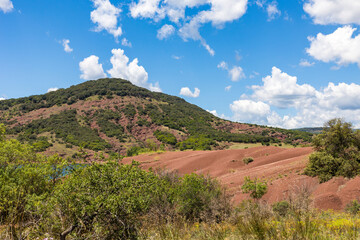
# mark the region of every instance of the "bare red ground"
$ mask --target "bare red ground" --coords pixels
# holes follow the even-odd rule
[[[286,199],[289,194],[296,192],[300,188],[307,187],[312,193],[312,198],[314,207],[325,210],[329,209],[342,210],[351,201],[360,197],[360,177],[352,179],[335,178],[326,183],[320,184],[317,178],[312,178],[302,174],[308,160],[308,155],[312,152],[312,148],[298,148],[288,149],[269,146],[271,147],[256,147],[247,149],[237,150],[199,151],[172,152],[148,154],[138,156],[124,159],[124,163],[130,163],[132,159],[140,162],[143,168],[164,168],[172,170],[176,170],[181,174],[196,172],[197,173],[208,174],[216,178],[227,187],[232,196],[235,204],[249,198],[248,194],[242,194],[241,189],[245,176],[255,177],[266,179],[268,183],[268,191],[262,198],[270,203],[272,203]],[[255,161],[247,165],[243,163],[242,158],[251,156]]]

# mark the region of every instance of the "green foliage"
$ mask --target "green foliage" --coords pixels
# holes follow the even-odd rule
[[[177,144],[177,140],[175,136],[172,134],[168,132],[157,130],[154,132],[154,136],[161,142],[166,144],[175,145]]]
[[[245,193],[250,193],[250,196],[254,199],[260,199],[267,191],[267,185],[266,181],[261,181],[260,179],[256,178],[253,180],[250,179],[250,177],[245,177],[244,179],[244,183],[241,188],[244,194]]]
[[[43,152],[48,148],[52,146],[53,146],[53,144],[49,142],[47,138],[45,137],[41,137],[36,140],[36,141],[32,143],[33,148],[34,146],[34,151],[37,152]]]
[[[207,216],[212,216],[217,215],[218,219],[227,214],[227,206],[219,205],[215,208],[210,206],[216,205],[212,203],[216,202],[219,203],[224,196],[223,191],[218,182],[202,175],[190,174],[191,175],[186,175],[182,178],[180,183],[176,189],[176,201],[178,205],[180,213],[188,219],[194,220],[196,219],[205,220]]]
[[[216,144],[216,142],[214,140],[207,138],[203,136],[198,136],[200,137],[190,137],[187,139],[183,141],[178,143],[177,145],[181,151],[189,149],[196,150],[211,150],[211,146]]]
[[[356,215],[358,212],[359,214],[360,208],[360,203],[356,200],[354,200],[352,201],[346,205],[345,211],[351,214]]]
[[[32,133],[39,134],[43,132],[54,132],[57,138],[61,138],[66,142],[78,146],[80,146],[97,151],[105,149],[111,147],[106,141],[99,137],[98,133],[93,130],[89,127],[85,126],[81,126],[77,120],[76,116],[77,116],[76,110],[68,110],[56,115],[52,115],[49,119],[42,119],[36,120],[25,126],[13,129],[14,132],[28,131]]]
[[[110,98],[115,96],[138,98],[139,100],[125,106],[117,105],[105,110],[92,109],[85,112],[86,118],[72,110],[65,111],[45,119],[36,120],[24,126],[18,126],[8,131],[9,134],[19,135],[19,140],[33,143],[38,134],[46,131],[56,133],[56,138],[61,138],[64,142],[96,151],[102,151],[112,146],[100,137],[97,130],[91,129],[91,123],[97,122],[101,131],[109,137],[115,137],[121,142],[126,141],[125,128],[118,123],[120,118],[127,118],[128,122],[127,128],[130,134],[137,134],[133,131],[135,123],[141,126],[164,126],[182,132],[190,139],[178,145],[183,149],[210,149],[215,146],[217,142],[227,141],[232,142],[255,143],[260,142],[266,144],[277,143],[284,138],[287,143],[311,139],[311,135],[305,132],[263,127],[258,126],[264,130],[259,133],[232,133],[227,121],[218,118],[198,107],[188,103],[183,99],[161,93],[152,92],[146,89],[135,86],[129,82],[121,79],[102,79],[95,81],[90,81],[65,89],[61,89],[55,92],[24,98],[0,101],[0,109],[6,112],[0,117],[0,121],[9,125],[15,124],[14,117],[35,110],[49,108],[54,106],[69,105],[82,101]],[[166,135],[161,137],[167,144],[176,145],[174,138]],[[202,143],[198,143],[196,139],[204,140],[200,138],[208,139]],[[112,104],[116,104],[115,99]]]
[[[279,201],[281,202],[277,202],[272,205],[272,207],[273,211],[279,215],[279,216],[284,217],[289,213],[290,209],[290,203],[287,201]]]
[[[247,165],[255,160],[251,157],[245,157],[244,159],[243,157],[243,162]]]
[[[316,152],[310,155],[308,164],[305,170],[305,174],[312,176],[318,176],[321,183],[329,180],[335,176],[342,176],[350,178],[360,174],[360,132],[358,131],[354,132],[351,127],[351,124],[344,122],[340,119],[333,119],[326,123],[322,133],[314,137],[313,141],[313,145],[316,151]]]
[[[128,149],[127,150],[127,156],[129,157],[138,155],[142,150],[144,148],[137,146],[133,146]]]
[[[126,165],[120,165],[115,162],[110,162],[105,164],[93,164],[84,168],[80,168],[70,175],[62,185],[59,185],[54,194],[54,206],[60,210],[59,216],[53,216],[52,222],[54,225],[52,231],[60,234],[63,230],[60,226],[70,227],[75,225],[78,229],[77,238],[85,238],[90,236],[90,234],[96,234],[98,239],[133,239],[136,235],[136,225],[140,216],[150,208],[154,194],[156,194],[158,179],[153,173],[144,171],[138,168],[136,164]]]
[[[151,123],[148,121],[142,118],[140,118],[137,122],[138,125],[140,126],[144,126],[148,127],[151,126]]]
[[[5,136],[6,132],[6,129],[4,124],[0,124],[0,142],[5,140],[6,134]]]
[[[124,114],[129,118],[132,119],[134,118],[136,114],[136,110],[134,105],[130,104],[128,104],[128,106],[127,104],[123,110]]]

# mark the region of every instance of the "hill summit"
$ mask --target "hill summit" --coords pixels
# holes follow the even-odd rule
[[[311,134],[298,131],[294,131],[233,122],[221,119],[195,105],[188,103],[184,99],[162,93],[152,92],[144,88],[138,87],[123,79],[100,79],[82,83],[78,85],[45,94],[15,99],[0,101],[0,123],[4,123],[7,127],[9,136],[32,144],[37,151],[67,155],[76,153],[81,149],[86,149],[93,153],[100,151],[123,154],[138,150],[145,147],[151,149],[184,149],[205,150],[224,148],[228,142],[261,143],[266,144],[284,142],[294,144],[310,141]]]

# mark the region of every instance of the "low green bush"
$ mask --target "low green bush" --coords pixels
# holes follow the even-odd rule
[[[255,160],[251,157],[245,157],[244,159],[243,157],[243,162],[247,165]]]

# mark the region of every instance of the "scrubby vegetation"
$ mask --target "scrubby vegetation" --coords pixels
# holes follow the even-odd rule
[[[166,144],[175,145],[177,144],[177,140],[175,136],[169,132],[161,131],[160,130],[156,130],[154,133],[154,136],[161,142]]]
[[[243,160],[244,164],[248,165],[250,163],[254,161],[255,160],[251,157],[247,157],[243,158]]]
[[[341,176],[351,178],[360,174],[360,130],[354,131],[351,124],[339,119],[332,119],[324,125],[324,128],[322,133],[314,137],[313,141],[313,145],[316,151],[316,152],[310,155],[309,159],[309,163],[305,171],[306,175],[319,177],[320,181],[323,182],[327,181],[336,176]]]
[[[68,88],[45,94],[23,98],[0,101],[0,123],[6,124],[9,128],[9,134],[15,135],[23,141],[31,143],[42,133],[55,133],[55,137],[65,143],[86,148],[95,151],[118,151],[114,147],[124,143],[132,143],[125,146],[132,146],[133,140],[143,142],[139,146],[147,144],[141,134],[145,133],[154,135],[158,141],[169,149],[178,148],[182,150],[190,149],[199,150],[207,150],[216,148],[219,142],[260,143],[267,145],[284,142],[295,145],[309,142],[312,135],[305,132],[271,128],[253,125],[248,125],[248,130],[244,131],[232,132],[233,123],[218,118],[197,106],[188,103],[183,99],[161,93],[156,93],[133,85],[127,81],[119,79],[102,79],[95,81],[90,81]],[[26,121],[19,125],[17,118],[27,119],[26,115],[40,109],[45,112],[50,111],[52,115],[48,117],[37,116]],[[102,133],[111,138],[115,138],[120,142],[110,145],[115,139],[109,141]],[[171,134],[176,131],[182,136],[181,138]],[[44,143],[39,150],[47,149]],[[124,147],[123,155],[127,151]]]
[[[71,159],[64,159],[56,155],[47,157],[35,153],[33,146],[14,139],[5,140],[5,127],[0,124],[0,239],[62,239],[226,239],[358,239],[360,231],[359,202],[349,204],[348,210],[351,214],[314,211],[310,206],[309,192],[303,189],[290,195],[288,200],[270,206],[260,200],[266,189],[263,181],[249,179],[244,182],[244,189],[252,194],[256,201],[246,201],[238,206],[232,206],[229,197],[217,181],[207,176],[192,174],[182,176],[162,169],[143,171],[136,162],[128,165],[121,164],[121,156],[114,154],[108,159],[101,163],[90,162],[76,165]]]

